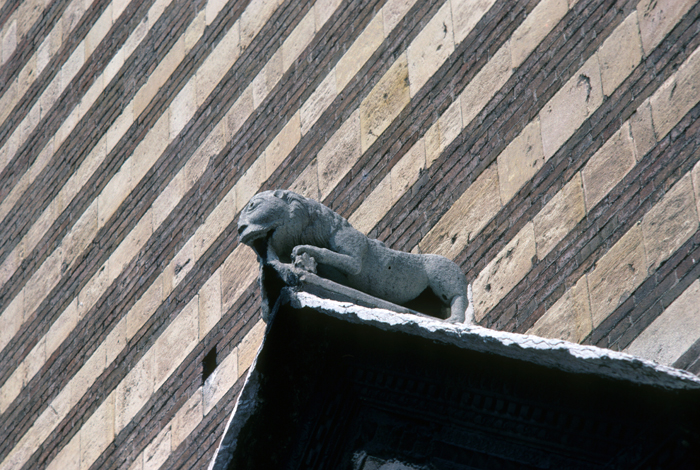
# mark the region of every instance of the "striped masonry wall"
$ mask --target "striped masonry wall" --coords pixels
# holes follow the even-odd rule
[[[253,194],[266,189],[291,189],[325,203],[365,233],[401,250],[445,255],[460,264],[472,286],[476,323],[493,328],[556,338],[624,351],[698,373],[700,369],[700,165],[700,2],[685,0],[247,0],[0,0],[0,279],[0,469],[114,469],[207,468],[262,336],[257,261],[251,249],[237,243],[237,214]],[[203,358],[214,349],[218,360],[215,372],[203,381]]]

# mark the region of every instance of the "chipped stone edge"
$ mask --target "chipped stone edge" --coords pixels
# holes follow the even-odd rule
[[[449,323],[441,320],[408,314],[394,312],[379,308],[366,308],[351,303],[324,299],[305,292],[288,292],[287,300],[293,308],[311,308],[327,315],[352,323],[370,325],[385,331],[405,333],[468,350],[499,355],[573,373],[591,374],[634,383],[675,390],[700,389],[700,377],[689,372],[658,364],[652,361],[627,354],[597,347],[577,344],[562,340],[548,339],[535,336],[498,331],[474,325]]]

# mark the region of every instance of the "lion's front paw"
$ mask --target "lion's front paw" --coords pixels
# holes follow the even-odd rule
[[[294,270],[293,265],[287,264],[277,261],[272,261],[268,264],[273,267],[280,277],[285,284],[292,286],[297,285],[299,281],[299,276]]]
[[[293,263],[295,267],[315,274],[317,271],[317,263],[315,259],[307,253],[305,252],[294,256],[294,261]]]

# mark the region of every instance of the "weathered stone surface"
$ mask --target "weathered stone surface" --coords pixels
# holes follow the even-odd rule
[[[24,385],[26,386],[29,381],[34,377],[45,363],[46,361],[46,336],[43,336],[27,355],[23,361],[24,375]]]
[[[225,229],[238,211],[236,203],[235,190],[233,187],[222,199],[200,227],[196,231],[194,237],[194,255],[198,260],[205,253],[217,238]]]
[[[642,221],[642,230],[644,237],[647,259],[647,272],[651,274],[654,270],[683,244],[698,229],[698,217],[690,173],[686,175],[674,185],[664,196],[644,217]]]
[[[105,9],[100,18],[96,21],[94,26],[90,30],[85,38],[85,56],[90,57],[112,26],[112,2]]]
[[[59,347],[68,336],[78,323],[78,300],[76,297],[66,308],[51,326],[46,334],[46,352],[47,356],[51,356]]]
[[[196,44],[204,33],[204,30],[207,25],[206,21],[208,12],[210,8],[219,9],[224,5],[223,0],[214,0],[207,3],[207,7],[199,12],[195,17],[187,28],[183,36],[184,38],[184,43],[185,51],[189,52]]]
[[[582,184],[580,173],[578,173],[559,191],[552,198],[533,219],[538,258],[543,259],[577,224],[586,214]]]
[[[314,5],[315,19],[317,30],[321,28],[332,15],[340,3],[340,0],[318,0]]]
[[[278,82],[283,74],[282,61],[282,53],[279,49],[270,59],[267,63],[254,79],[252,84],[253,88],[253,102],[255,108],[258,108]]]
[[[235,383],[243,371],[238,368],[239,358],[239,348],[235,348],[231,352],[217,367],[215,371],[208,377],[202,389],[202,404],[200,410],[205,417],[215,407],[218,402]]]
[[[478,323],[487,313],[529,272],[532,266],[532,260],[536,253],[533,224],[531,222],[526,225],[520,231],[479,274],[473,285],[473,295],[475,319]]]
[[[419,140],[392,168],[390,173],[391,181],[391,200],[392,204],[399,200],[410,188],[417,180],[421,172],[425,167],[425,152],[423,140]],[[459,107],[457,111],[459,114]]]
[[[173,99],[169,107],[170,115],[170,129],[169,136],[170,140],[174,140],[187,124],[193,116],[197,107],[196,84],[196,77],[192,77]]]
[[[691,0],[642,0],[637,4],[637,9],[639,16],[639,24],[645,55],[649,55],[652,51],[671,30],[680,19],[695,2]]]
[[[597,54],[593,54],[588,60],[550,100],[539,113],[542,133],[543,148],[545,159],[549,159],[569,138],[579,127],[602,103],[603,97]]]
[[[80,440],[81,470],[89,468],[91,465],[113,440],[115,435],[114,422],[114,397],[115,393],[113,391],[95,411],[83,426],[80,431]]]
[[[384,24],[382,11],[386,11],[386,5],[370,22],[350,47],[340,59],[336,66],[336,85],[338,90],[343,90],[345,87],[377,49],[381,44],[384,38]]]
[[[451,54],[454,50],[454,42],[450,2],[446,2],[422,30],[418,36],[412,41],[407,50],[408,68],[410,87],[410,96],[413,97]]]
[[[416,0],[387,0],[382,10],[384,25],[384,37],[388,36],[390,32],[394,29],[416,2]]]
[[[222,265],[221,270],[222,288],[221,286],[222,302],[222,311],[227,311],[235,302],[242,293],[258,275],[257,260],[254,252],[245,246],[239,245],[231,254]]]
[[[265,154],[263,153],[256,159],[235,185],[235,196],[237,201],[247,201],[257,192],[265,180]]]
[[[36,54],[33,54],[25,65],[20,72],[18,76],[17,85],[19,87],[17,91],[19,96],[24,95],[30,86],[36,78],[37,73],[36,68]]]
[[[277,8],[279,3],[275,0],[253,0],[243,12],[240,19],[241,27],[241,41],[242,47],[247,47]]]
[[[545,0],[538,3],[513,34],[510,42],[512,61],[512,68],[516,68],[520,66],[530,54],[565,15],[569,9],[566,0]]]
[[[462,116],[463,122],[465,126],[475,118],[476,116],[493,97],[498,90],[505,84],[512,74],[510,44],[508,41],[500,48],[483,68],[465,88],[461,94]]]
[[[64,239],[62,243],[65,261],[71,264],[92,242],[97,232],[98,226],[98,208],[97,204],[91,204],[81,216]]]
[[[14,401],[21,391],[24,383],[24,370],[22,365],[19,365],[5,382],[0,389],[0,413],[4,413]]]
[[[24,291],[20,291],[0,315],[0,348],[3,349],[11,340],[18,331],[23,323],[24,317]]]
[[[633,144],[628,121],[593,155],[581,172],[587,210],[592,210],[609,192],[636,164],[634,144]]]
[[[698,49],[683,63],[676,73],[671,77],[652,95],[651,100],[652,113],[654,125],[658,139],[661,140],[700,99],[700,49]]]
[[[301,124],[301,134],[305,135],[317,121],[318,119],[333,101],[337,95],[336,80],[335,74],[331,71],[316,88],[309,98],[302,105],[299,112]]]
[[[57,455],[46,468],[48,470],[80,470],[80,460],[81,456],[80,449],[80,433],[77,433]]]
[[[391,207],[393,202],[392,186],[393,182],[390,173],[377,185],[353,214],[348,219],[351,225],[361,232],[367,234],[381,219]]]
[[[318,164],[316,158],[309,163],[309,164],[301,173],[290,187],[290,190],[306,197],[318,200],[321,199],[318,177]]]
[[[629,345],[625,352],[648,359],[653,360],[661,364],[670,366],[689,348],[700,338],[700,280],[696,280],[658,317]]]
[[[655,146],[657,142],[653,126],[650,102],[647,99],[635,112],[629,119],[631,131],[636,151],[636,158],[639,162],[646,154],[650,150]]]
[[[361,155],[360,142],[360,117],[361,113],[356,110],[329,139],[317,155],[318,169],[318,184],[321,198],[325,198],[344,176]],[[245,200],[239,198],[239,202]]]
[[[441,139],[439,121],[437,121],[427,130],[422,140],[425,140],[426,158],[426,166],[429,167],[439,156],[442,150],[441,145]]]
[[[203,417],[202,394],[202,388],[200,387],[194,393],[177,412],[171,423],[171,431],[172,447],[174,451],[180,444],[186,440],[189,435],[197,426],[201,422]]]
[[[100,375],[105,368],[106,354],[103,342],[85,362],[78,372],[73,377],[70,382],[71,398],[71,408],[80,400],[85,393]]]
[[[122,165],[119,171],[114,175],[110,181],[104,188],[97,199],[98,215],[98,228],[102,228],[126,198],[134,184],[131,175],[131,159],[127,159]]]
[[[211,24],[216,18],[220,11],[226,4],[226,0],[211,0],[206,3],[206,6],[204,11],[205,15],[206,25]]]
[[[484,15],[495,2],[495,0],[456,0],[451,2],[452,6],[452,11],[454,26],[455,43],[459,43],[463,41]]]
[[[199,294],[199,341],[203,340],[206,335],[217,323],[220,319],[222,314],[221,309],[221,283],[220,272],[218,269],[201,288]]]
[[[55,199],[50,203],[49,203],[42,213],[29,230],[22,240],[24,253],[27,253],[34,249],[43,238],[57,217],[57,204]]]
[[[700,218],[700,162],[697,162],[691,171],[691,177],[697,206],[697,210]]]
[[[410,102],[407,54],[402,54],[394,63],[360,104],[359,113],[361,125],[361,148],[363,152],[370,147],[377,138],[382,133],[405,106]]]
[[[113,362],[126,346],[126,317],[123,317],[112,330],[105,340],[106,364],[108,366]]]
[[[154,390],[154,370],[155,354],[153,350],[149,350],[128,373],[115,389],[116,394],[115,407],[115,423],[117,435],[124,428],[139,411],[152,395]]]
[[[209,134],[201,145],[195,151],[180,172],[184,174],[184,182],[183,186],[186,192],[190,190],[204,173],[211,159],[217,156],[224,148],[226,144],[225,137],[225,126],[221,121]]]
[[[84,41],[81,41],[74,50],[61,68],[60,73],[56,75],[56,79],[60,79],[60,89],[65,90],[85,63],[85,45]]]
[[[545,160],[542,148],[541,132],[539,119],[536,118],[526,126],[523,130],[501,153],[497,158],[498,171],[501,201],[506,202],[510,200],[524,184],[532,178],[542,166]]]
[[[577,283],[568,290],[535,324],[528,332],[528,334],[580,343],[592,331],[592,321],[590,309],[587,280],[586,276],[582,276]]]
[[[646,277],[646,259],[641,228],[639,222],[610,248],[606,254],[598,261],[594,270],[587,274],[589,287],[593,327],[597,327],[616,308],[621,304]]]
[[[156,122],[139,146],[137,147],[132,156],[132,174],[141,179],[150,169],[155,162],[161,155],[169,143],[169,120],[170,118],[169,111],[166,111]]]
[[[455,100],[440,117],[438,121],[440,132],[440,151],[443,151],[460,133],[463,127],[461,97],[458,96]]]
[[[162,279],[157,279],[134,305],[127,314],[127,321],[126,336],[127,340],[131,339],[145,323],[155,311],[163,299],[162,290]]]
[[[633,11],[612,33],[605,41],[598,51],[603,92],[606,96],[610,96],[615,90],[640,63],[642,56],[642,48],[637,19],[637,11]]]
[[[214,50],[207,58],[196,73],[196,106],[199,107],[204,103],[221,79],[239,57],[241,50],[239,26],[240,22],[236,22],[219,42]],[[279,55],[273,56],[279,58]]]
[[[105,263],[93,276],[79,293],[78,296],[78,316],[81,320],[85,315],[95,304],[109,284],[109,270],[108,263]]]
[[[18,101],[19,97],[18,92],[18,80],[13,80],[5,89],[3,94],[0,98],[0,122],[4,122],[7,117],[11,112]],[[10,159],[7,156],[6,159]]]
[[[144,449],[143,456],[144,459],[143,464],[143,470],[157,470],[161,468],[171,453],[171,430],[170,425],[163,428],[149,445]]]
[[[155,342],[152,349],[155,356],[154,372],[155,390],[159,389],[162,384],[187,356],[196,345],[198,340],[198,309],[199,301],[196,295],[183,309]]]
[[[24,318],[28,318],[46,297],[57,283],[61,276],[61,268],[63,260],[63,256],[62,249],[59,247],[48,257],[27,283],[25,287],[24,302]]]
[[[421,251],[425,253],[438,253],[451,259],[455,258],[497,212],[501,206],[499,193],[497,167],[491,164],[454,204],[419,244]]]
[[[190,272],[196,261],[194,253],[194,239],[191,238],[177,253],[163,271],[162,275],[163,279],[163,296],[169,295],[186,276]]]
[[[312,8],[299,23],[285,41],[282,46],[283,70],[288,70],[311,41],[313,39],[315,31],[315,14]]]
[[[146,243],[152,234],[152,227],[150,218],[143,218],[137,225],[124,239],[114,251],[110,257],[107,264],[109,271],[108,281],[111,283],[120,275],[123,270],[139,252],[141,247]]]
[[[242,93],[226,114],[225,118],[227,127],[226,140],[229,141],[235,135],[254,109],[252,85],[249,85]]]
[[[246,335],[240,343],[238,347],[238,361],[237,366],[238,374],[242,374],[244,372],[251,366],[260,345],[263,339],[266,325],[262,320],[258,320],[257,322]]]

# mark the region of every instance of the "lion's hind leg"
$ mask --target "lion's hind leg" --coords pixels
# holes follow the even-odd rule
[[[465,313],[468,307],[467,286],[466,278],[460,269],[455,263],[444,257],[437,255],[419,255],[424,257],[424,266],[429,279],[429,285],[433,292],[446,304],[450,306],[450,315],[447,320],[454,323],[471,322],[471,319],[465,319]]]

